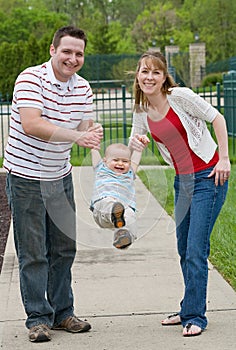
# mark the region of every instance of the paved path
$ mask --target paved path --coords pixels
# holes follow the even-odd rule
[[[92,185],[93,172],[91,167],[77,167],[73,172],[78,212],[78,251],[75,263],[73,267],[73,287],[75,295],[75,312],[82,318],[86,318],[92,325],[92,331],[82,334],[72,334],[61,331],[54,331],[52,342],[33,344],[28,341],[28,332],[24,325],[25,317],[20,298],[19,290],[18,267],[13,245],[12,232],[10,232],[2,273],[0,277],[0,348],[4,350],[29,350],[33,349],[48,350],[52,349],[81,350],[198,350],[230,350],[235,348],[236,338],[236,294],[214,268],[210,265],[209,278],[208,309],[209,327],[200,337],[182,338],[182,326],[164,327],[159,323],[165,315],[177,311],[183,288],[176,248],[173,221],[144,186],[138,178],[136,184],[137,191],[139,239],[127,251],[119,251],[112,247],[112,234],[109,230],[105,231],[97,228],[88,209]]]

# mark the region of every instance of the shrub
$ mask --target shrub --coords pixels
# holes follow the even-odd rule
[[[215,86],[217,82],[218,83],[222,84],[223,82],[223,73],[213,73],[206,75],[203,79],[201,85],[202,87]]]

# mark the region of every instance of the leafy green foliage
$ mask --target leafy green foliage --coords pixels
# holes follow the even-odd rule
[[[212,73],[210,74],[209,74],[203,78],[201,86],[204,87],[215,86],[217,82],[221,84],[223,83],[223,74],[221,73]]]
[[[97,54],[135,54],[139,55],[150,47],[160,48],[163,53],[166,46],[170,45],[170,39],[174,38],[174,44],[179,46],[181,54],[175,58],[176,71],[182,81],[189,87],[188,54],[189,44],[194,42],[195,33],[199,35],[199,40],[206,43],[207,54],[206,59],[208,64],[231,57],[236,53],[236,41],[232,39],[236,30],[236,4],[235,0],[224,1],[220,0],[170,0],[166,1],[158,0],[111,0],[86,0],[79,2],[75,0],[66,1],[58,0],[0,0],[0,35],[1,39],[0,48],[1,57],[0,68],[0,91],[3,93],[12,91],[15,79],[22,69],[30,65],[35,65],[49,59],[48,51],[52,36],[56,29],[63,25],[74,24],[84,29],[88,36],[88,45],[86,51],[87,56]],[[108,79],[117,79],[122,70],[112,67],[113,72]],[[93,76],[88,80],[96,80],[98,76]],[[99,75],[99,79],[104,80],[103,76]]]
[[[164,4],[160,2],[154,6],[146,7],[143,12],[138,15],[132,29],[131,34],[134,39],[138,51],[145,51],[148,47],[153,46],[159,47],[163,53],[164,51],[165,45],[168,45],[173,33],[173,28],[176,23],[176,14],[173,6],[170,1],[164,2]]]

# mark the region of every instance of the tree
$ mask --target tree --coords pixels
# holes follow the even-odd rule
[[[49,47],[55,30],[64,25],[73,24],[85,30],[88,37],[88,45],[86,49],[86,55],[123,54],[140,54],[151,46],[158,46],[164,53],[165,46],[170,44],[170,38],[174,38],[174,44],[179,46],[181,53],[175,63],[177,72],[185,82],[189,79],[186,74],[187,60],[187,55],[189,44],[194,42],[194,36],[197,32],[201,40],[206,43],[206,55],[207,63],[211,63],[229,58],[235,55],[236,49],[236,43],[233,39],[236,28],[236,0],[230,0],[128,0],[7,0],[0,0],[0,52],[1,56],[0,65],[0,90],[6,91],[7,86],[11,89],[19,72],[28,65],[34,65],[47,60],[49,56]],[[116,70],[115,66],[110,76],[119,74],[121,64]],[[103,60],[103,68],[110,64]]]
[[[145,9],[137,18],[133,26],[131,34],[136,45],[137,51],[139,52],[145,51],[149,47],[154,45],[154,41],[157,47],[161,47],[160,48],[163,53],[165,45],[169,45],[170,38],[173,36],[174,27],[176,22],[176,17],[175,12],[170,1],[163,4],[159,3],[159,4],[150,7],[150,9]]]
[[[10,94],[11,96],[13,89],[15,80],[20,71],[24,68],[22,63],[22,59],[24,52],[24,45],[23,41],[18,41],[18,43],[2,43],[0,47],[0,55],[1,59],[0,64],[0,77],[2,77],[0,80],[0,91],[3,95]]]
[[[0,30],[1,42],[17,42],[20,40],[27,41],[32,32],[38,40],[46,33],[53,30],[54,31],[59,27],[68,23],[68,17],[63,14],[57,14],[53,12],[49,12],[42,9],[34,9],[28,8],[22,7],[24,8],[13,8],[11,12],[7,14],[2,12],[0,16],[2,19],[0,26]]]
[[[235,0],[197,0],[193,2],[192,0],[185,0],[183,6],[178,9],[177,14],[179,21],[178,27],[182,26],[183,32],[188,32],[192,34],[192,43],[194,40],[194,34],[198,32],[199,40],[206,43],[207,53],[207,62],[214,62],[219,60],[223,60],[235,55],[236,43],[233,39],[236,28],[236,4]]]

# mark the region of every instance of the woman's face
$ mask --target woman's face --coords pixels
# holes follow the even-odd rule
[[[147,97],[155,95],[160,93],[161,91],[162,86],[166,79],[166,77],[163,70],[159,69],[156,65],[153,64],[151,60],[143,59],[141,62],[140,68],[137,74],[137,77],[140,88]]]

